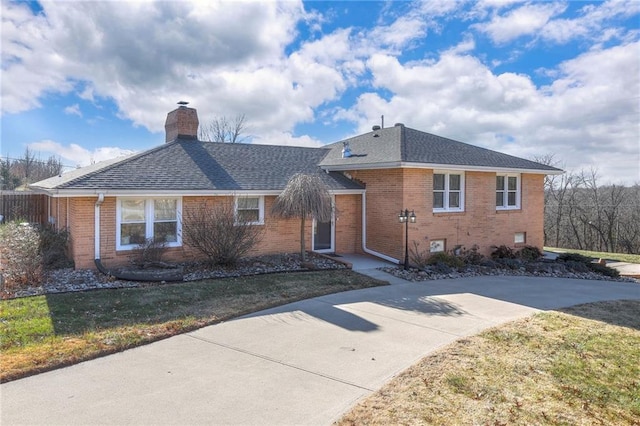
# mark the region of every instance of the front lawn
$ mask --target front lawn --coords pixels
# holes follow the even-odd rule
[[[607,252],[599,252],[582,250],[574,249],[570,249],[550,247],[544,247],[544,250],[560,254],[561,253],[575,253],[580,254],[584,256],[596,259],[602,259],[613,260],[621,262],[635,263],[640,264],[640,254],[611,253]]]
[[[337,292],[388,284],[348,270],[325,270],[312,272],[272,274],[163,285],[141,288],[99,290],[28,297],[0,301],[0,340],[1,360],[0,381],[4,382],[127,349],[249,313],[299,300]]]
[[[546,312],[491,329],[473,337],[462,339],[423,359],[356,406],[336,424],[343,425],[429,424],[439,425],[639,425],[640,415],[640,300],[593,303],[565,309],[560,312]]]

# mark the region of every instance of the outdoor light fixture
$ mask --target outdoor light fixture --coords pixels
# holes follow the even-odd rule
[[[408,226],[409,222],[414,223],[416,222],[416,216],[413,210],[410,213],[408,209],[399,211],[401,212],[398,215],[398,219],[400,223],[405,223],[405,241],[404,264],[404,270],[409,270],[408,251]]]

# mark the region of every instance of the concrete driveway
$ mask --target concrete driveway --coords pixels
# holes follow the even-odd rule
[[[326,425],[337,419],[357,401],[373,392],[397,374],[431,352],[459,338],[477,333],[483,329],[544,310],[601,300],[640,299],[640,285],[599,281],[518,277],[481,277],[413,283],[401,281],[379,271],[363,271],[392,281],[391,286],[330,295],[269,310],[103,358],[1,385],[1,425],[40,424],[88,425],[93,424],[229,424]]]

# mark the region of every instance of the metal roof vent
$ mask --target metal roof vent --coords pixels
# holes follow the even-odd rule
[[[395,123],[394,126],[397,127],[404,127],[406,126],[402,123]]]
[[[348,158],[352,156],[351,150],[350,149],[349,142],[345,141],[344,143],[343,141],[342,158]]]
[[[380,135],[379,136],[378,131],[382,128],[378,125],[374,125],[372,128],[373,132],[374,132],[373,137],[379,137]]]
[[[381,126],[377,125],[374,125],[372,128],[373,131],[376,131],[381,129]]]

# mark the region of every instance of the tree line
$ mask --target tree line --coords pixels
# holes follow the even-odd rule
[[[13,159],[8,157],[4,158],[0,158],[0,189],[5,190],[15,190],[22,187],[26,187],[27,185],[62,173],[64,166],[59,158],[52,156],[46,160],[42,160],[30,149],[26,148],[22,157]]]
[[[593,169],[589,171],[569,172],[561,175],[549,176],[545,179],[545,204],[544,213],[545,217],[544,234],[545,245],[550,246],[595,251],[627,253],[640,254],[640,184],[625,186],[612,184],[606,185],[598,185],[598,171]],[[536,160],[549,165],[552,161],[552,156]]]

